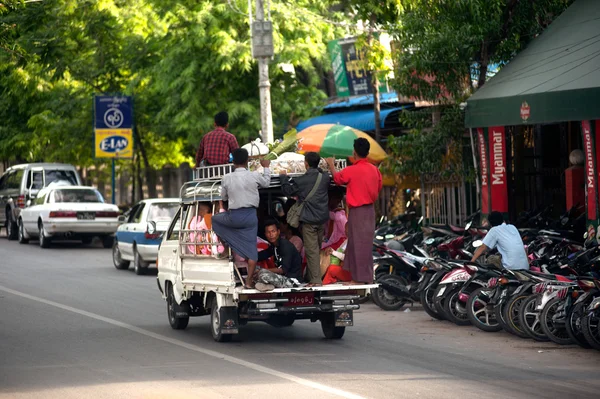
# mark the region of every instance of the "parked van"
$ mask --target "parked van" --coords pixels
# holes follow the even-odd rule
[[[32,201],[40,190],[45,187],[54,182],[60,182],[64,184],[78,185],[82,185],[81,179],[74,165],[54,163],[32,163],[13,166],[6,170],[0,178],[0,227],[5,225],[7,232],[7,236],[9,240],[16,240],[18,237],[18,228],[17,223],[21,210],[30,205]]]

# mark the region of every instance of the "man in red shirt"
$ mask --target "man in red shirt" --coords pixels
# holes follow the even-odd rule
[[[199,167],[203,161],[204,166],[215,165],[220,165],[229,163],[230,154],[239,147],[236,137],[232,134],[226,131],[228,127],[228,113],[223,111],[218,113],[214,119],[214,130],[206,134],[202,139],[196,154],[196,166]]]
[[[354,141],[354,153],[355,163],[339,172],[335,168],[335,162],[333,158],[328,158],[327,162],[332,173],[334,182],[338,185],[347,185],[347,203],[349,208],[348,223],[348,241],[345,254],[344,269],[350,272],[352,276],[352,284],[369,283],[373,282],[373,267],[372,248],[375,229],[375,212],[374,203],[377,199],[382,186],[382,177],[377,167],[368,162],[367,157],[370,150],[370,142],[364,138],[359,138]]]

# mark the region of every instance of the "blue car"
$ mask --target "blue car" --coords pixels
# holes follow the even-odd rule
[[[157,258],[159,244],[161,243],[163,235],[180,206],[179,198],[165,198],[163,199],[149,199],[141,201],[131,208],[121,219],[122,224],[118,228],[115,237],[113,248],[113,262],[115,267],[120,270],[127,270],[133,261],[135,274],[145,274],[150,263],[155,263]]]

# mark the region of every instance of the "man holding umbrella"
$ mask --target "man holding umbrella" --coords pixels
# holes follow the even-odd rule
[[[370,150],[370,142],[364,138],[359,138],[354,141],[354,164],[340,171],[336,171],[334,158],[326,158],[334,181],[338,185],[347,185],[347,203],[349,208],[348,225],[348,242],[345,254],[344,269],[350,271],[352,278],[351,284],[369,283],[373,282],[373,267],[372,248],[376,222],[374,204],[382,188],[382,177],[377,167],[368,162],[367,158]]]

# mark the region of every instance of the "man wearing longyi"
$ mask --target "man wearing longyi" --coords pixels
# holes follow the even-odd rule
[[[349,166],[338,172],[335,168],[335,160],[331,158],[326,159],[334,181],[338,185],[347,185],[347,203],[349,208],[348,223],[348,242],[345,254],[344,269],[350,272],[352,276],[351,284],[369,283],[373,282],[373,269],[372,246],[375,227],[375,211],[374,204],[377,199],[382,187],[382,177],[377,167],[368,162],[367,158],[370,150],[370,142],[364,138],[359,138],[354,141],[354,156],[356,160],[353,165]]]

